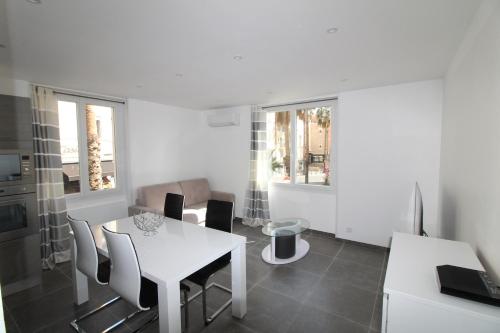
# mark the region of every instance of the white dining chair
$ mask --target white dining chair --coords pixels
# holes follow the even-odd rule
[[[119,321],[114,327],[123,323],[137,313],[149,310],[158,304],[158,295],[156,283],[142,276],[137,253],[129,234],[114,232],[102,227],[103,232],[106,240],[109,256],[112,262],[110,276],[110,280],[109,284],[112,289],[123,298],[135,306],[138,310],[127,317]],[[187,313],[187,303],[189,287],[181,282],[181,289],[184,294],[185,322],[185,327],[187,327],[188,314]],[[158,315],[156,314],[140,328],[137,331],[141,329],[158,319]]]
[[[94,238],[89,225],[87,221],[74,219],[68,215],[67,218],[73,232],[76,245],[76,266],[80,272],[93,279],[100,285],[107,285],[110,277],[110,261],[106,258],[98,254]],[[97,312],[102,310],[122,298],[118,296],[74,320],[70,324],[77,332],[81,332],[81,327],[77,324],[82,320],[89,317]]]

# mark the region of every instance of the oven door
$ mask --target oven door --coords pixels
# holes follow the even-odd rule
[[[36,193],[27,193],[25,194],[12,195],[0,197],[0,242],[11,240],[38,233],[37,223],[38,217],[37,218]]]

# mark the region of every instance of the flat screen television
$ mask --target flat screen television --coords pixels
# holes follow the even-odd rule
[[[417,181],[416,182],[410,199],[408,219],[408,228],[410,233],[422,236],[427,236],[427,234],[424,230],[423,221],[423,204],[421,191]]]

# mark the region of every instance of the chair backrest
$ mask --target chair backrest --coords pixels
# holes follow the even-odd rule
[[[208,200],[207,207],[205,226],[211,228],[231,233],[232,231],[233,213],[233,209],[234,203],[232,202],[213,200]]]
[[[129,234],[113,232],[103,227],[102,228],[106,240],[111,266],[110,279],[109,286],[118,294],[127,301],[144,310],[140,303],[141,281],[141,272],[136,251]]]
[[[185,198],[184,195],[177,194],[173,193],[167,193],[165,197],[164,208],[164,216],[182,221],[183,219],[183,214],[184,202]]]
[[[106,284],[98,280],[98,255],[94,238],[89,225],[87,221],[74,219],[68,215],[67,218],[71,227],[72,228],[76,244],[77,255],[76,260],[76,265],[79,271],[88,276],[96,280],[100,284]]]

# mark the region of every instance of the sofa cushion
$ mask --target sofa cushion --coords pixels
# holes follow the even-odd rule
[[[166,183],[148,186],[145,186],[139,189],[137,201],[137,205],[145,206],[156,209],[156,210],[163,211],[164,207],[164,202],[166,194],[167,193],[183,194],[180,186],[178,182],[174,182],[170,183]]]
[[[185,207],[191,206],[195,204],[202,203],[208,201],[211,197],[211,193],[209,187],[208,180],[204,178],[200,179],[188,180],[179,182],[183,193],[185,197]]]
[[[205,202],[200,203],[186,207],[183,212],[183,221],[194,223],[198,224],[204,222],[206,217],[207,204],[206,200]]]

